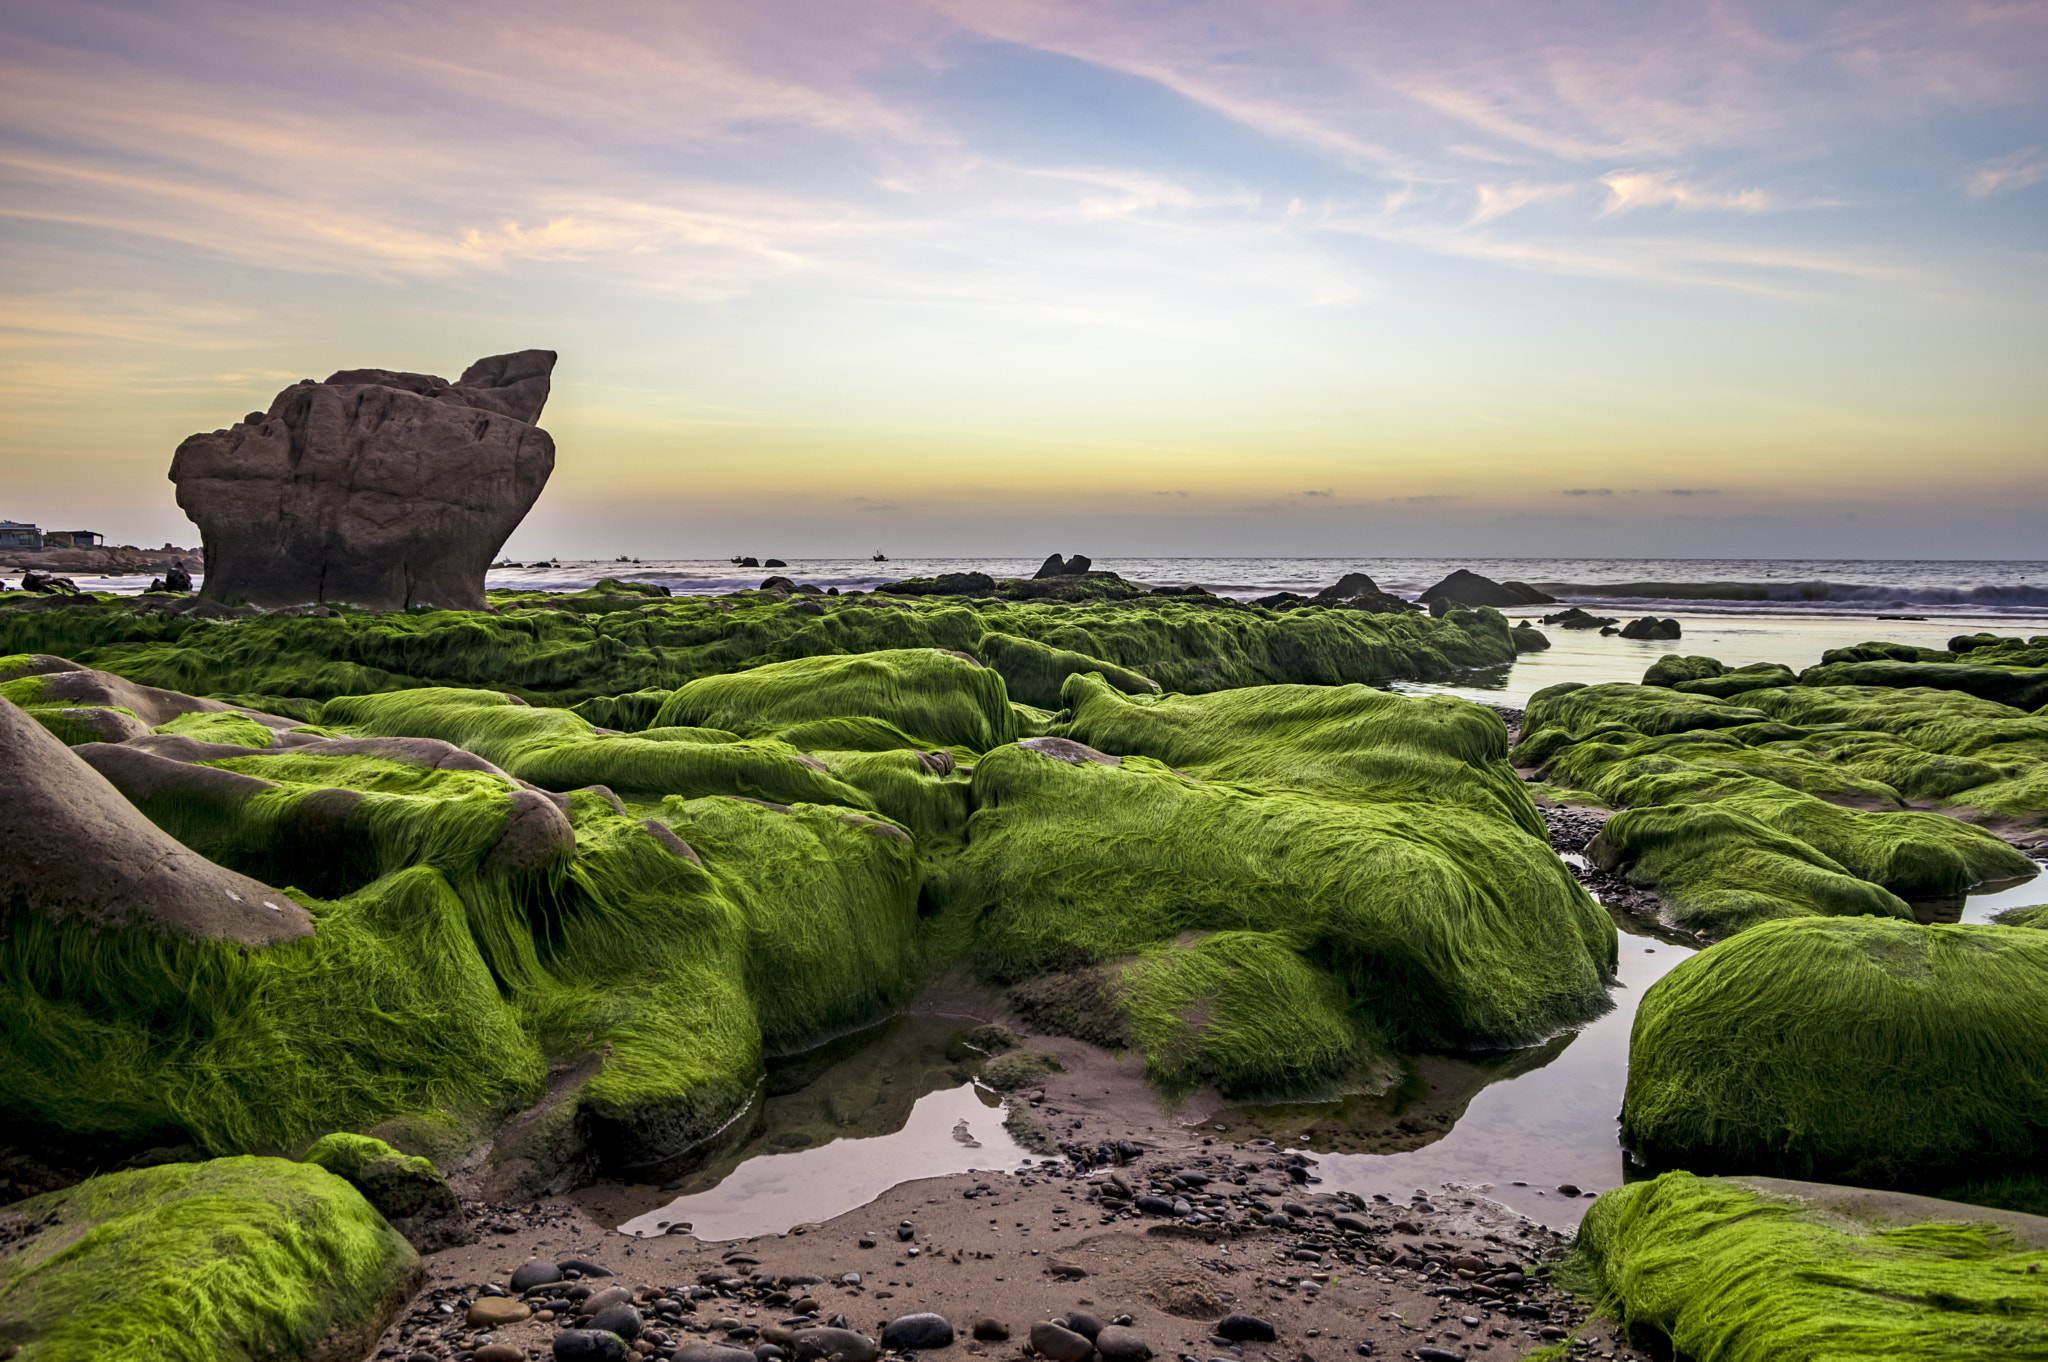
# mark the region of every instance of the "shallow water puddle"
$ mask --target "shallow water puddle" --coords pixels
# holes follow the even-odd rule
[[[1317,1157],[1318,1192],[1349,1191],[1367,1197],[1377,1193],[1403,1204],[1417,1190],[1436,1196],[1445,1182],[1467,1186],[1553,1228],[1575,1227],[1592,1201],[1559,1193],[1559,1186],[1572,1185],[1587,1193],[1605,1190],[1622,1182],[1624,1157],[1615,1126],[1626,1081],[1629,1032],[1643,991],[1694,952],[1624,933],[1619,958],[1620,987],[1613,990],[1614,1010],[1577,1031],[1532,1049],[1485,1060],[1453,1056],[1421,1056],[1414,1063],[1410,1081],[1383,1099],[1354,1098],[1342,1103],[1236,1108],[1215,1118],[1233,1141],[1262,1136]],[[1403,1138],[1430,1141],[1392,1152],[1346,1152],[1346,1146],[1399,1144]]]
[[[2000,892],[1969,895],[1963,905],[1959,921],[1966,923],[1987,924],[1996,915],[2013,909],[2048,904],[2048,872]]]
[[[901,1182],[959,1172],[1013,1169],[1031,1160],[1003,1127],[1004,1112],[998,1095],[969,1081],[976,1055],[961,1044],[966,1018],[898,1017],[814,1051],[768,1062],[768,1094],[739,1146],[683,1182],[675,1199],[624,1224],[625,1233],[653,1237],[685,1224],[698,1239],[719,1240],[786,1231],[793,1225],[825,1220],[865,1204]]]

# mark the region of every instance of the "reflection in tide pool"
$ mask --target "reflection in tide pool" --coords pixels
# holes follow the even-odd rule
[[[768,1061],[764,1101],[739,1124],[740,1144],[681,1183],[679,1197],[621,1227],[628,1233],[652,1236],[686,1223],[699,1239],[724,1239],[785,1231],[796,1224],[825,1220],[865,1204],[900,1182],[958,1172],[1015,1168],[1029,1159],[1003,1127],[1004,1113],[997,1095],[970,1082],[981,1054],[971,1047],[973,1018],[906,1015],[805,1052]]]
[[[1404,1201],[1417,1190],[1433,1194],[1445,1182],[1488,1188],[1484,1194],[1554,1229],[1576,1226],[1591,1200],[1560,1195],[1563,1184],[1597,1193],[1623,1181],[1623,1157],[1616,1126],[1626,1080],[1629,1034],[1641,993],[1693,952],[1660,941],[1623,934],[1614,1010],[1574,1033],[1529,1051],[1501,1057],[1460,1111],[1431,1110],[1443,1102],[1442,1075],[1480,1066],[1458,1057],[1424,1057],[1416,1063],[1416,1081],[1379,1101],[1236,1109],[1217,1118],[1233,1140],[1263,1135],[1316,1156],[1320,1192],[1347,1191]],[[1391,1126],[1392,1140],[1399,1141],[1404,1121],[1431,1135],[1445,1115],[1452,1122],[1440,1138],[1400,1152],[1347,1153],[1343,1146],[1374,1143]],[[1516,1064],[1517,1054],[1537,1062]]]
[[[972,1084],[928,1094],[915,1102],[902,1129],[886,1135],[836,1140],[823,1146],[748,1158],[709,1190],[679,1198],[622,1226],[625,1233],[648,1236],[664,1234],[669,1226],[687,1224],[699,1240],[720,1240],[787,1231],[792,1225],[825,1220],[868,1203],[900,1182],[958,1172],[1016,1168],[1030,1157],[1005,1132],[999,1097]],[[979,1144],[973,1148],[959,1137],[964,1134]]]

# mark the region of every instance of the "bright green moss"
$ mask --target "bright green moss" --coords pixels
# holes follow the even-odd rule
[[[1835,662],[1808,669],[1799,676],[1802,686],[1871,686],[1887,688],[1926,688],[1957,691],[2029,712],[2048,704],[2048,668],[1987,665],[1976,660],[1981,654],[1973,654],[1971,663],[1880,661]]]
[[[1158,683],[1127,668],[1085,654],[1002,633],[988,633],[977,642],[975,651],[984,663],[1004,677],[1010,696],[1035,706],[1056,710],[1062,706],[1061,688],[1070,676],[1096,673],[1112,688],[1126,694],[1157,694]]]
[[[2048,1164],[2048,935],[2005,926],[1923,926],[1866,917],[1767,922],[1687,959],[1646,993],[1634,1024],[1623,1114],[1624,1142],[1657,1164],[1810,1177],[1908,1189],[1935,1189],[1991,1168],[2027,1169]]]
[[[1499,816],[1440,806],[1425,820],[1406,807],[1347,804],[1291,791],[1265,791],[1198,780],[1140,756],[1116,766],[1066,762],[1019,745],[990,752],[975,768],[968,846],[933,892],[943,912],[976,922],[980,967],[999,979],[1019,979],[1072,960],[1108,963],[1184,933],[1239,930],[1273,933],[1340,982],[1358,1020],[1408,1044],[1521,1045],[1602,1011],[1616,950],[1614,926],[1546,846]]]
[[[798,659],[731,674],[699,679],[677,690],[661,708],[656,723],[698,725],[732,730],[747,736],[785,736],[792,728],[854,716],[884,722],[925,746],[962,747],[980,752],[1016,737],[1002,675],[963,656],[932,648]]]
[[[1101,681],[1078,675],[1068,681],[1063,700],[1071,718],[1054,732],[1106,751],[1147,756],[1206,779],[1301,791],[1348,802],[1383,804],[1453,804],[1496,816],[1547,840],[1543,824],[1520,780],[1506,763],[1507,733],[1499,717],[1490,710],[1450,697],[1409,698],[1365,687],[1266,686],[1199,696],[1126,696]]]
[[[1188,693],[1280,682],[1337,684],[1439,675],[1512,661],[1516,650],[1506,622],[1493,610],[1454,610],[1442,619],[1317,609],[1284,612],[1152,598],[1113,602],[886,601],[876,597],[809,599],[802,609],[774,598],[571,598],[539,595],[495,597],[501,615],[433,611],[383,615],[347,611],[332,618],[272,616],[216,621],[103,607],[31,612],[0,611],[0,649],[62,655],[142,682],[189,693],[288,696],[314,700],[430,685],[497,688],[560,706],[647,690],[673,690],[694,679],[799,658],[924,648],[972,651],[992,632],[1088,656]],[[602,727],[630,729],[631,714],[592,712]]]
[[[181,735],[201,742],[216,743],[262,749],[271,746],[271,730],[242,714],[231,712],[193,712],[177,716],[156,728],[155,732]]]
[[[20,1344],[19,1362],[69,1362],[86,1357],[118,1362],[266,1362],[280,1358],[364,1355],[420,1279],[419,1257],[351,1185],[320,1167],[277,1159],[241,1157],[100,1175],[66,1190],[23,1201],[2,1212],[38,1229],[0,1251],[0,1344]]]
[[[1701,1362],[1894,1362],[1898,1359],[1998,1358],[2018,1362],[2048,1358],[2048,1270],[2029,1271],[2048,1258],[2039,1239],[2021,1245],[2001,1224],[1933,1222],[1883,1228],[1857,1223],[1853,1190],[1808,1187],[1814,1198],[1672,1172],[1653,1181],[1629,1184],[1604,1193],[1589,1210],[1575,1248],[1576,1263],[1590,1278],[1600,1303],[1632,1326],[1662,1334],[1682,1356]],[[1973,1219],[1967,1207],[1950,1207],[1958,1221]]]
[[[1224,1094],[1274,1096],[1304,1092],[1371,1061],[1385,1067],[1393,1062],[1382,1043],[1350,1014],[1344,992],[1334,977],[1306,962],[1287,939],[1265,932],[1216,932],[1187,943],[1171,942],[1147,947],[1119,972],[1117,1000],[1137,1049],[1146,1057],[1146,1079],[1168,1093],[1183,1093],[1214,1083]]]
[[[1983,884],[2030,877],[2036,870],[2017,850],[1987,832],[1949,818],[1904,808],[1908,798],[1940,797],[1946,804],[1975,803],[1988,789],[2024,803],[2031,778],[2048,794],[2048,763],[2012,767],[1935,746],[1959,730],[1976,730],[1977,746],[2014,758],[2047,733],[2015,732],[2011,726],[2035,724],[2007,709],[2002,719],[1984,701],[1944,692],[1849,692],[1792,687],[1746,692],[1735,702],[1654,686],[1566,685],[1533,696],[1513,759],[1550,781],[1589,791],[1617,807],[1710,806],[1806,844],[1819,861],[1777,843],[1744,858],[1738,821],[1702,821],[1695,829],[1681,813],[1638,823],[1647,841],[1638,849],[1624,822],[1607,841],[1617,867],[1637,882],[1667,884],[1704,924],[1723,919],[1727,929],[1771,915],[1768,901],[1776,894],[1785,913],[1874,911],[1821,872],[1844,872],[1909,900],[1951,897]],[[1656,866],[1632,870],[1635,850],[1649,851],[1655,843]]]

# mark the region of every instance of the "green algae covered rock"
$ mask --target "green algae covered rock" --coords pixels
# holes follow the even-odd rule
[[[1647,991],[1634,1023],[1622,1120],[1624,1143],[1654,1165],[1839,1179],[1869,1186],[1936,1189],[1998,1169],[2036,1169],[2048,1162],[2048,934],[2004,926],[1928,926],[1867,918],[1770,921],[1689,958]]]
[[[317,1165],[345,1179],[422,1254],[475,1241],[453,1188],[430,1159],[404,1154],[373,1137],[337,1132],[321,1138],[303,1155],[302,1162]]]
[[[688,725],[730,730],[747,737],[782,737],[807,749],[839,745],[832,733],[812,735],[818,724],[853,718],[882,721],[919,745],[986,750],[1019,736],[1002,675],[965,655],[936,649],[897,649],[846,656],[803,658],[695,681],[677,690],[659,710],[655,726]]]
[[[1603,865],[1664,894],[1687,924],[1722,933],[1768,917],[1820,913],[1897,913],[1895,900],[1951,900],[1979,886],[2023,880],[2038,872],[2024,855],[1989,832],[1954,819],[1908,808],[1909,799],[1952,807],[1989,805],[2025,820],[2048,814],[2048,722],[1954,692],[1792,687],[1748,691],[1731,700],[1655,686],[1565,684],[1532,696],[1514,760],[1548,781],[1591,792],[1604,801],[1636,812],[1612,825],[1595,850]],[[1888,891],[1880,899],[1835,877],[1844,874]],[[1717,815],[1693,820],[1684,811],[1708,808]]]
[[[1482,1047],[1524,1044],[1603,1011],[1616,951],[1614,926],[1546,845],[1497,814],[1439,805],[1426,820],[1401,803],[1377,806],[1197,779],[1147,757],[1113,758],[1069,739],[1050,737],[995,750],[976,764],[966,847],[931,890],[942,913],[977,922],[976,959],[989,977],[1011,982],[1072,963],[1107,964],[1190,932],[1245,931],[1271,933],[1338,982],[1357,1021],[1401,1043]]]
[[[2048,1219],[1923,1198],[1872,1193],[1858,1188],[1760,1178],[1713,1179],[1676,1172],[1609,1190],[1588,1211],[1572,1255],[1599,1302],[1634,1330],[1662,1335],[1680,1355],[1702,1362],[1763,1362],[1795,1358],[1847,1362],[1895,1362],[1899,1359],[2048,1359]]]
[[[1810,686],[1864,686],[1953,690],[2030,712],[2048,704],[2048,668],[1988,665],[1976,663],[1886,661],[1829,662],[1800,673],[1800,684]]]
[[[1118,692],[1137,695],[1159,693],[1159,683],[1127,668],[1081,653],[1001,633],[989,633],[977,642],[976,651],[984,663],[1003,676],[1011,698],[1042,708],[1057,709],[1062,706],[1061,689],[1068,677],[1096,673]]]
[[[98,605],[51,611],[0,610],[0,653],[56,654],[151,685],[198,695],[284,695],[302,702],[425,686],[488,687],[557,706],[684,684],[696,679],[794,659],[925,648],[972,652],[985,634],[998,633],[1101,660],[1187,694],[1279,682],[1337,684],[1432,676],[1513,661],[1517,648],[1506,621],[1493,609],[1452,609],[1441,619],[1320,608],[1283,612],[1164,596],[1120,601],[964,601],[956,597],[891,600],[873,596],[784,600],[778,593],[732,598],[564,597],[535,593],[495,597],[499,615],[441,611],[382,614],[344,612],[325,618],[274,614],[224,622]],[[591,714],[604,728],[632,728],[605,715]]]
[[[87,1357],[153,1362],[339,1362],[363,1357],[418,1284],[422,1273],[417,1253],[349,1183],[320,1167],[272,1158],[240,1157],[107,1174],[0,1210],[0,1349],[17,1344],[16,1362],[68,1362]]]
[[[1086,676],[1070,678],[1061,698],[1070,720],[1052,731],[1105,751],[1149,757],[1206,779],[1294,790],[1362,804],[1455,804],[1501,817],[1535,837],[1548,839],[1542,822],[1517,775],[1507,765],[1507,730],[1495,712],[1451,697],[1405,697],[1359,685],[1338,687],[1268,686],[1197,696],[1130,697]]]

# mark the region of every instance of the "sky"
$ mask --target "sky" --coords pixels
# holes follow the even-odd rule
[[[561,354],[543,423],[559,448],[553,481],[507,548],[521,558],[1045,554],[2048,558],[2048,3],[1804,3],[936,0],[602,3],[0,2],[0,515],[144,545],[197,542],[164,474],[182,437],[230,424],[295,380],[363,366],[455,375],[479,356],[538,346]]]

